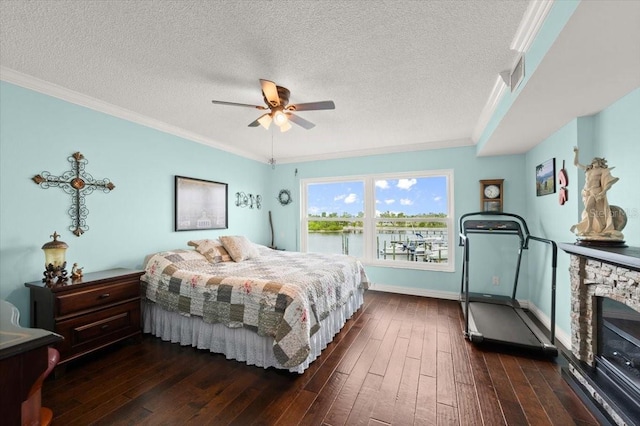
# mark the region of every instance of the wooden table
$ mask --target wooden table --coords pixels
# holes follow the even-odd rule
[[[61,336],[46,330],[20,327],[19,322],[19,312],[12,304],[0,299],[0,417],[2,424],[11,425],[22,424],[21,413],[22,402],[26,400],[31,389],[38,378],[48,369],[48,347],[62,340]]]

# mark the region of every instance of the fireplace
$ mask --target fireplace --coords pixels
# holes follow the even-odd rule
[[[640,412],[640,313],[621,303],[608,298],[598,298],[598,352],[596,358],[596,369],[626,396],[630,403],[635,405],[636,411]]]
[[[617,248],[588,247],[562,243],[557,245],[571,255],[571,354],[564,354],[568,361],[567,367],[563,369],[564,376],[603,423],[622,425],[640,425],[640,248],[629,247]]]

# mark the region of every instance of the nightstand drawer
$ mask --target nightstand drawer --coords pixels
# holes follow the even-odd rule
[[[80,279],[70,280],[64,284],[48,287],[40,280],[24,284],[30,289],[31,303],[31,326],[53,331],[63,336],[64,340],[55,346],[60,351],[60,360],[58,364],[58,370],[67,362],[115,343],[129,338],[141,336],[140,287],[140,277],[145,271],[120,268],[88,273]]]
[[[140,300],[136,300],[84,315],[78,316],[68,320],[62,321],[57,324],[57,330],[65,339],[58,347],[65,359],[73,358],[74,354],[82,353],[131,336],[140,333]]]
[[[83,291],[77,291],[70,294],[60,294],[56,296],[57,316],[63,316],[89,309],[94,309],[99,306],[112,304],[117,302],[139,297],[140,288],[138,280],[133,280],[129,282],[111,284],[89,288]]]

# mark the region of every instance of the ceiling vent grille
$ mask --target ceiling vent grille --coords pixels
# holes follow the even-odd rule
[[[501,72],[500,75],[505,84],[511,89],[511,93],[515,91],[521,83],[525,76],[525,72],[524,55],[520,56],[520,57],[511,71],[507,70]]]

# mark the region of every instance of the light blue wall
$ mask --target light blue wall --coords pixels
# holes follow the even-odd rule
[[[462,213],[479,211],[479,179],[504,178],[505,210],[518,214],[524,215],[525,196],[524,189],[524,155],[489,157],[477,157],[474,146],[458,148],[360,157],[335,160],[328,160],[293,164],[277,165],[273,171],[272,192],[277,194],[280,189],[288,189],[292,191],[294,203],[283,207],[278,204],[273,210],[274,224],[276,235],[276,245],[291,250],[298,249],[300,214],[300,179],[320,177],[349,176],[377,173],[395,173],[427,170],[454,169],[454,194],[456,226],[455,233],[458,233],[457,220]],[[418,294],[444,292],[451,294],[460,291],[460,269],[461,261],[458,247],[453,247],[456,251],[456,269],[455,273],[412,270],[368,266],[367,271],[373,283],[400,289],[417,289]],[[496,247],[495,255],[488,257],[477,273],[495,274],[495,271],[502,271],[503,248]],[[505,275],[505,282],[513,278]]]
[[[536,198],[534,189],[535,181],[534,173],[528,173],[526,179],[527,195],[526,208],[532,233],[560,242],[575,242],[575,235],[570,232],[571,226],[579,221],[583,206],[580,192],[584,184],[584,172],[573,165],[573,146],[580,148],[579,162],[587,165],[594,156],[606,158],[610,167],[615,167],[612,174],[620,179],[607,194],[610,203],[622,207],[628,214],[628,225],[623,231],[627,245],[640,247],[640,193],[637,186],[640,181],[640,169],[637,164],[640,159],[640,119],[640,89],[636,89],[599,113],[588,117],[581,117],[573,120],[526,154],[526,171],[535,170],[535,166],[550,158],[556,158],[556,171],[560,170],[564,159],[569,178],[569,201],[561,206],[558,202],[558,193]],[[529,300],[546,314],[550,315],[549,291],[550,285],[549,250],[542,253],[529,251]],[[560,251],[558,256],[557,283],[558,298],[557,302],[558,326],[565,333],[570,334],[570,306],[569,255]]]
[[[527,185],[526,200],[528,223],[532,234],[559,242],[570,242],[574,239],[568,229],[577,222],[578,214],[579,193],[581,186],[578,182],[578,169],[573,166],[573,147],[578,145],[578,120],[573,120],[531,151],[526,156]],[[527,253],[528,267],[529,300],[550,317],[551,273],[551,249],[539,243],[532,243]],[[559,188],[556,184],[556,193],[538,197],[535,188],[535,166],[555,157],[556,165],[556,177],[564,162],[568,177],[568,201],[563,205],[559,204]],[[565,332],[569,333],[570,293],[570,285],[568,272],[569,260],[559,252],[557,272],[557,325]]]
[[[267,195],[271,169],[267,165],[231,154],[9,84],[0,82],[0,297],[14,303],[22,313],[21,324],[25,326],[29,323],[28,292],[23,283],[40,279],[44,268],[44,257],[41,247],[55,230],[68,245],[67,260],[71,263],[76,262],[88,272],[117,267],[141,268],[145,254],[165,249],[186,248],[187,240],[218,236],[222,234],[242,234],[259,243],[269,243],[267,213],[276,199]],[[174,174],[229,183],[229,230],[173,232],[174,198]],[[96,179],[109,178],[117,187],[108,195],[97,191],[86,197],[89,231],[77,238],[69,231],[70,219],[67,212],[71,204],[71,197],[58,188],[42,189],[30,179],[45,170],[57,175],[71,169],[67,157],[79,150],[88,160],[86,171]],[[235,195],[238,191],[263,195],[264,207],[260,210],[234,207]]]

